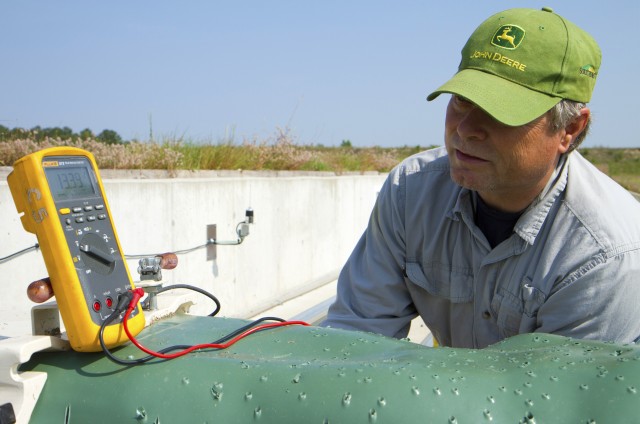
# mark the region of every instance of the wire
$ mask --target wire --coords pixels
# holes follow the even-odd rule
[[[236,233],[239,237],[235,240],[219,240],[211,238],[207,240],[205,244],[200,245],[193,247],[181,250],[174,251],[173,253],[178,254],[186,254],[206,247],[212,245],[240,245],[244,240],[245,236],[240,235],[240,226],[247,221],[240,221],[236,226]],[[157,254],[137,254],[133,255],[124,255],[126,259],[140,259],[145,258],[151,256],[157,256]]]
[[[211,244],[214,244],[209,241],[208,240],[205,244],[201,245],[191,248],[180,250],[175,251],[172,253],[179,254],[185,254],[190,253],[197,250],[204,248]]]
[[[133,293],[131,291],[127,291],[127,292],[118,296],[117,302],[113,312],[105,319],[101,325],[98,336],[100,344],[104,353],[106,354],[108,358],[117,363],[126,364],[122,360],[112,355],[105,343],[104,338],[104,333],[106,326],[110,324],[117,317],[127,308],[130,302],[133,297]]]
[[[207,316],[213,316],[217,315],[221,308],[221,305],[218,299],[212,294],[198,287],[185,284],[176,284],[160,288],[157,291],[158,294],[169,290],[178,289],[185,289],[192,290],[204,295],[212,300],[216,305],[216,309],[210,314]]]
[[[165,359],[173,359],[183,356],[196,350],[209,349],[215,349],[220,350],[225,349],[233,345],[247,336],[256,332],[271,328],[293,325],[303,325],[308,326],[308,323],[301,321],[285,321],[273,323],[263,324],[250,328],[235,336],[226,342],[220,343],[207,343],[190,346],[178,352],[171,354],[153,351],[140,344],[135,337],[130,332],[128,328],[128,316],[133,309],[130,305],[123,319],[123,325],[125,332],[133,344],[141,350],[154,357]],[[134,294],[134,299],[137,297]]]
[[[241,327],[233,332],[226,335],[212,342],[213,343],[222,343],[265,321],[275,321],[284,322],[284,319],[273,317],[263,317]],[[159,363],[167,360],[165,359],[161,359],[151,355],[145,357],[134,359],[122,359],[115,356],[103,345],[104,352],[110,360],[121,365],[140,365],[155,359],[160,359]],[[187,349],[191,347],[191,345],[172,345],[174,346],[167,347],[160,350],[157,352],[165,353],[181,349]]]
[[[173,253],[178,254],[186,254],[206,247],[212,245],[238,245],[242,243],[244,239],[240,237],[236,240],[230,240],[228,241],[212,239],[208,239],[206,243],[201,245],[181,250],[174,251]],[[144,254],[124,255],[126,259],[140,259],[152,256],[159,256],[155,254]],[[241,224],[239,222],[238,226]]]
[[[102,324],[99,333],[99,339],[102,349],[109,359],[117,363],[128,365],[133,365],[145,362],[155,357],[152,356],[148,357],[141,361],[139,360],[122,360],[112,355],[104,341],[104,333],[106,326],[110,324],[119,315],[126,310],[133,298],[133,291],[127,291],[127,292],[119,296],[114,310],[105,320]],[[175,284],[175,285],[159,288],[157,294],[167,291],[180,288],[192,290],[202,294],[213,300],[216,305],[216,309],[208,316],[215,316],[220,311],[221,307],[219,300],[212,294],[204,290],[194,286],[183,284]],[[178,348],[170,348],[169,351],[177,349]]]
[[[310,325],[302,321],[288,321],[275,317],[264,317],[251,322],[224,336],[210,343],[194,345],[175,345],[157,351],[153,351],[141,345],[130,332],[128,328],[128,318],[145,292],[139,288],[119,296],[117,304],[112,314],[107,317],[100,327],[99,340],[104,353],[112,361],[118,364],[127,366],[140,365],[155,359],[163,361],[176,358],[197,350],[210,349],[221,350],[229,347],[251,334],[277,327],[292,325]],[[122,322],[125,332],[133,344],[149,356],[135,359],[122,359],[117,357],[109,350],[104,341],[104,334],[105,328],[126,309]],[[216,315],[220,308],[216,297],[196,287],[185,285],[174,285],[160,290],[164,291],[176,288],[184,288],[193,289],[216,301],[217,308],[210,316]],[[272,323],[260,324],[266,321],[276,321]],[[181,351],[172,354],[168,353],[177,350]]]
[[[179,254],[184,254],[192,252],[203,248],[209,245],[209,240],[208,242],[202,245],[196,246],[191,248],[180,250],[174,252],[172,253]],[[126,259],[139,259],[146,258],[152,256],[158,256],[160,255],[153,253],[154,254],[149,253],[151,254],[142,254],[128,255],[124,255]]]
[[[0,264],[7,262],[15,258],[32,250],[38,250],[39,248],[39,244],[37,243],[34,245],[26,248],[9,255],[4,257],[0,258]]]

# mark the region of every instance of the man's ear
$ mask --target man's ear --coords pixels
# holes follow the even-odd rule
[[[587,107],[580,109],[580,114],[571,122],[566,126],[560,147],[561,153],[565,153],[570,147],[574,141],[585,129],[589,121],[590,117],[590,109]]]

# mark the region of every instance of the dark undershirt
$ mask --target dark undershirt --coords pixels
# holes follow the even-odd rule
[[[513,229],[516,223],[523,211],[517,212],[505,212],[497,210],[491,207],[484,202],[478,194],[476,205],[476,213],[475,220],[476,224],[481,230],[489,242],[492,249],[505,240],[513,234]]]

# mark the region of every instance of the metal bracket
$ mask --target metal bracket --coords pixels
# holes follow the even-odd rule
[[[206,261],[215,261],[217,258],[217,248],[216,244],[212,243],[207,245],[206,250]],[[217,236],[217,228],[216,224],[208,224],[206,230],[206,240],[208,241],[212,240],[216,240]]]

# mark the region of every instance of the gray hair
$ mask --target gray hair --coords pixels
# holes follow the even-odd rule
[[[568,126],[571,122],[579,116],[581,109],[585,108],[587,104],[564,99],[563,99],[549,111],[551,120],[550,124],[552,130],[557,131]],[[575,150],[582,142],[588,133],[591,122],[591,118],[590,116],[584,129],[571,143],[568,152]]]

